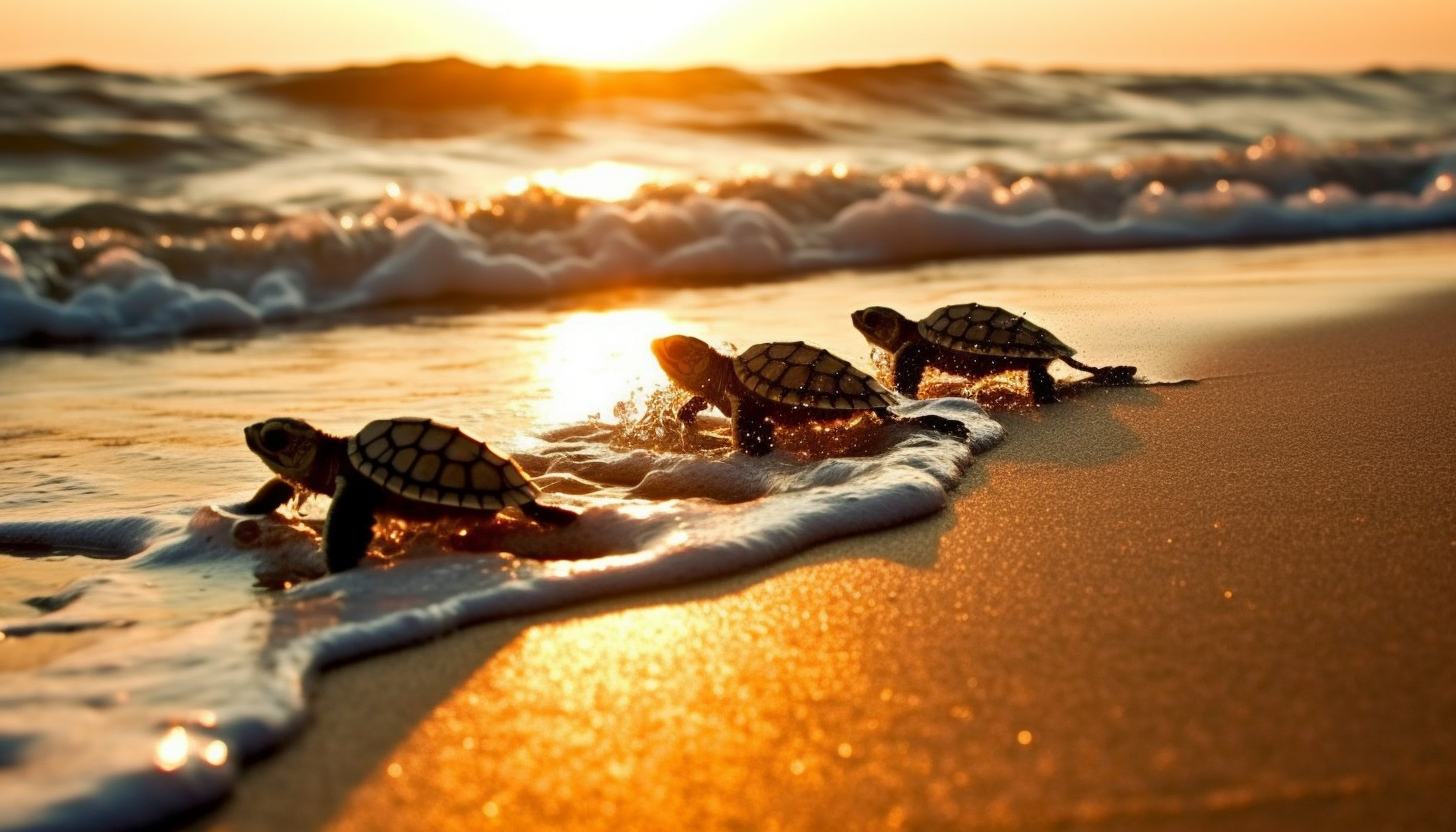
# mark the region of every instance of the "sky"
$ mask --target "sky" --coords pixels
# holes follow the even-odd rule
[[[1034,68],[1067,67],[1205,71],[1265,69],[1356,70],[1375,66],[1456,68],[1456,3],[1451,0],[933,0],[415,0],[229,0],[46,0],[42,2],[0,2],[0,65],[14,67],[74,60],[108,68],[186,73],[248,68],[292,69],[455,55],[485,64],[550,62],[614,68],[725,65],[754,70],[781,70],[942,58],[970,67],[993,61]]]

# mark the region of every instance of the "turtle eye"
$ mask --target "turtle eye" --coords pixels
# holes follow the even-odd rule
[[[883,312],[877,311],[874,316],[872,328],[888,340],[894,338],[900,329],[900,322],[893,317]]]
[[[259,442],[263,449],[271,453],[278,453],[285,449],[289,442],[288,434],[284,429],[275,425],[264,428],[259,437]]]
[[[673,351],[670,357],[680,372],[689,376],[694,376],[703,370],[706,363],[700,350],[696,349],[689,341],[673,345]]]

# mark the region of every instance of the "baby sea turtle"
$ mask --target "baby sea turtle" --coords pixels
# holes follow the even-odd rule
[[[1093,383],[1107,385],[1130,385],[1137,368],[1129,366],[1092,367],[1071,358],[1077,352],[1044,328],[998,307],[973,303],[942,307],[917,323],[886,307],[871,307],[852,313],[853,324],[870,343],[892,353],[892,385],[902,394],[916,397],[927,366],[973,379],[1009,370],[1027,370],[1032,397],[1038,404],[1056,401],[1054,381],[1046,368],[1056,359],[1092,375]]]
[[[450,516],[486,522],[504,507],[518,506],[526,516],[544,525],[562,526],[576,519],[575,512],[535,502],[541,492],[513,460],[493,452],[485,443],[462,430],[422,418],[403,417],[370,422],[355,437],[333,437],[298,419],[274,418],[246,427],[244,432],[247,445],[278,476],[266,483],[240,510],[246,514],[265,514],[278,508],[300,489],[333,497],[323,533],[323,550],[331,573],[352,568],[363,558],[371,541],[376,512],[402,517],[431,520]]]
[[[905,421],[968,440],[967,426],[955,420],[931,415],[905,419],[892,413],[893,395],[867,374],[823,349],[800,342],[766,343],[753,346],[734,359],[719,353],[701,340],[688,336],[675,335],[655,340],[651,347],[660,365],[673,381],[695,395],[677,413],[682,421],[691,423],[699,412],[711,405],[731,418],[735,446],[754,457],[771,452],[774,443],[773,430],[776,425],[834,422],[869,412],[886,421]]]

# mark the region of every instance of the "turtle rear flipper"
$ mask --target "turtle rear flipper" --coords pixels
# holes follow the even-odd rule
[[[1063,362],[1074,368],[1092,375],[1091,383],[1107,386],[1125,386],[1134,384],[1137,368],[1133,366],[1122,365],[1103,367],[1097,367],[1085,364],[1070,357],[1063,357]]]
[[[369,482],[346,476],[339,476],[330,509],[327,516],[323,536],[323,548],[329,571],[333,573],[352,569],[363,559],[374,536],[375,509],[381,497],[379,489]]]
[[[296,493],[295,487],[280,477],[275,477],[262,485],[252,498],[237,507],[236,513],[246,515],[263,515],[271,513],[293,498]]]
[[[545,505],[535,501],[525,503],[520,506],[521,511],[530,519],[542,525],[561,527],[569,524],[576,520],[578,516],[576,512],[560,507]]]

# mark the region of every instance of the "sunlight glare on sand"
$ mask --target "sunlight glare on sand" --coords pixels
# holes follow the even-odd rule
[[[562,423],[595,415],[610,419],[615,405],[630,396],[635,390],[663,385],[667,382],[650,349],[651,340],[680,330],[680,324],[660,311],[643,309],[625,309],[602,312],[579,312],[549,327],[546,332],[547,344],[537,370],[548,396],[538,403],[538,417],[547,422]]]
[[[785,782],[793,776],[800,807],[825,799],[826,786],[852,776],[873,781],[881,766],[900,760],[871,728],[812,737],[824,716],[820,704],[839,696],[865,702],[877,684],[861,671],[852,622],[806,611],[805,598],[782,586],[759,585],[751,603],[762,605],[762,627],[727,631],[713,605],[699,601],[642,607],[528,628],[446,697],[391,753],[403,776],[379,768],[353,790],[326,828],[330,832],[363,832],[407,794],[419,803],[418,828],[465,829],[459,818],[490,818],[487,828],[534,828],[532,818],[551,818],[550,826],[596,832],[623,828],[615,808],[642,799],[655,805],[659,818],[683,819],[680,828],[700,828],[705,814],[720,810],[739,822],[748,814],[766,821],[760,826],[724,823],[733,828],[807,828],[793,803],[784,804]],[[680,667],[705,644],[713,645],[715,661],[691,674]],[[737,797],[733,806],[698,802],[699,795],[716,787],[729,788]],[[643,821],[632,828],[668,828],[671,824]],[[505,737],[501,725],[530,727]]]
[[[600,3],[593,0],[537,0],[527,3],[498,0],[469,0],[465,4],[505,26],[536,47],[544,59],[571,62],[648,62],[655,49],[704,24],[716,14],[738,0],[697,0],[689,3],[676,0],[620,0],[614,3]]]

